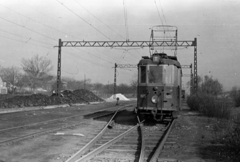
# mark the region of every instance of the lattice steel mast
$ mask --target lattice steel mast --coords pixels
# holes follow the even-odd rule
[[[197,39],[196,37],[193,41],[188,40],[190,41],[183,40],[185,41],[179,41],[175,39],[171,40],[155,40],[153,39],[149,41],[63,41],[59,38],[58,49],[58,59],[57,78],[57,93],[58,95],[60,90],[61,76],[61,48],[64,47],[111,47],[109,48],[118,47],[139,47],[144,48],[142,47],[147,47],[150,49],[154,49],[154,47],[173,47],[176,49],[179,47],[186,47],[184,48],[190,47],[194,47],[194,67],[193,86],[193,91],[197,93]]]

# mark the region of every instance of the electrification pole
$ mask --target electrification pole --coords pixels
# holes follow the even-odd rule
[[[60,90],[61,80],[61,51],[62,43],[61,39],[59,39],[58,48],[58,60],[57,75],[57,92],[56,92],[58,96],[60,94]]]
[[[117,64],[115,62],[114,73],[114,99],[116,96],[116,72]]]
[[[197,93],[198,87],[198,83],[197,78],[198,80],[197,71],[197,38],[195,38],[194,41],[194,75],[193,79],[194,77],[193,89],[194,93]]]
[[[180,41],[172,40],[162,41],[158,40],[146,41],[61,41],[61,39],[59,39],[58,52],[58,63],[57,82],[57,93],[59,93],[60,84],[61,80],[61,47],[108,47],[112,48],[117,47],[140,47],[142,48],[147,47],[151,49],[153,47],[176,47],[174,48],[181,47],[186,47],[184,48],[190,47],[194,47],[194,92],[197,92],[197,38],[195,38],[194,41]],[[115,88],[114,93],[116,93],[116,89]],[[117,66],[116,64],[115,67]]]
[[[116,64],[115,62],[114,71],[114,94],[115,96],[117,89],[116,91],[117,88],[116,83],[117,79],[116,74],[117,72],[117,68],[137,68],[137,65],[133,64]]]

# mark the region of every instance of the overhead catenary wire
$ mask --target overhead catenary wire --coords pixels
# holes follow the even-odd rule
[[[95,27],[90,23],[86,20],[84,19],[75,12],[68,7],[64,4],[58,0],[56,0],[56,1],[65,7],[65,8],[76,16],[89,25],[102,35],[108,39],[111,40],[111,39],[98,29]],[[135,58],[134,55],[133,57]]]
[[[88,62],[92,64],[92,65],[96,65],[103,68],[110,69],[111,69],[113,64],[116,64],[112,62],[108,62],[111,63],[113,63],[109,66],[107,66],[104,64],[105,65],[98,63],[100,62],[94,62],[96,61],[89,60],[85,58],[81,57],[80,56],[75,54],[76,53],[71,53],[71,56],[73,56],[77,58],[81,58],[80,59]],[[127,72],[132,72],[132,70],[128,69],[122,69],[125,70]],[[90,53],[82,50],[81,51],[85,52],[89,54]],[[78,50],[80,49],[76,48],[74,49],[78,49]],[[95,57],[97,56],[92,55]],[[104,61],[106,61],[105,59]]]
[[[26,39],[29,39],[29,37],[25,37],[11,32],[4,30],[0,29],[0,31],[5,33],[19,37]],[[40,43],[49,45],[53,46],[53,45],[48,43],[37,40],[30,37],[31,39],[31,41],[35,41]]]
[[[79,72],[79,70],[77,66],[76,65],[77,71],[76,73],[72,73],[62,70],[62,72],[72,75],[77,75]]]
[[[162,39],[164,40],[168,39],[167,40],[171,39],[172,40],[173,38],[174,40],[175,34],[173,37],[170,33],[170,31],[168,27],[169,27],[171,26],[164,25],[164,20],[166,25],[167,23],[163,10],[160,0],[159,1],[161,12],[162,12],[163,20],[162,20],[160,12],[158,8],[156,0],[154,0],[154,3],[158,13],[158,15],[160,19],[162,26],[164,30],[164,31],[163,35],[164,34]],[[176,41],[178,39],[176,38],[175,38]],[[172,48],[169,49],[172,51]],[[164,52],[164,48],[163,46],[163,50]]]
[[[22,25],[21,25],[9,20],[2,17],[0,17],[0,19],[1,19],[8,22],[21,27],[32,32],[42,36],[51,40],[56,41],[57,41],[57,40],[53,38],[43,34],[37,31]]]
[[[79,5],[91,15],[96,19],[103,24],[109,29],[115,33],[122,38],[125,39],[123,36],[109,26],[101,20],[98,18],[88,10],[82,5],[78,2],[75,0],[75,2]]]
[[[39,24],[41,24],[41,25],[56,31],[60,33],[66,34],[74,38],[78,38],[77,37],[69,35],[68,33],[64,32],[50,26],[45,24],[33,19],[18,12],[13,10],[14,9],[12,9],[1,4],[0,5],[0,6],[4,7],[13,12],[19,15],[21,15],[21,16],[26,18]]]
[[[128,27],[128,23],[127,16],[128,18],[127,13],[127,8],[125,4],[125,0],[123,0],[124,16],[125,24],[126,40],[128,41],[129,39]]]
[[[58,23],[59,25],[60,23],[62,27],[63,26],[67,29],[69,29],[69,27],[64,24],[60,21],[55,19],[56,18],[52,18],[49,14],[46,14],[42,12],[35,8],[33,8],[34,7],[28,4],[24,3],[24,5],[30,6],[32,10],[33,9],[35,13],[36,12],[37,12],[43,15],[49,19],[54,21]],[[76,38],[78,39],[79,38],[68,34],[67,32],[66,34],[71,37]],[[73,31],[72,28],[71,31]]]
[[[50,27],[48,28],[55,29],[47,25],[43,24],[42,23],[28,17],[13,10],[7,7],[0,4],[1,6],[5,7],[14,12],[33,21],[45,26]],[[46,36],[36,31],[26,27],[26,26],[18,24],[6,19],[2,18],[4,20],[12,23],[19,26],[29,30],[33,32],[41,35],[46,37]],[[32,38],[30,37],[26,42],[24,41],[19,40],[6,37],[4,38],[10,39],[15,41],[19,41],[19,42],[31,44],[37,46],[43,47],[44,48],[48,48],[46,47],[34,44],[27,42]],[[107,60],[101,58],[94,55],[93,56],[98,58],[99,59],[103,60],[110,63],[114,63]],[[16,34],[5,31],[3,32],[9,33],[15,35],[19,37],[22,37]],[[49,38],[53,40],[55,40],[55,39],[48,37]],[[86,53],[91,54],[88,52],[84,51]],[[55,31],[62,32],[58,30],[57,30]],[[49,47],[48,49],[50,49]],[[81,49],[77,49],[79,50]],[[84,50],[81,50],[82,51]]]
[[[58,0],[56,0],[56,1],[66,8],[68,10],[79,18],[93,28],[102,35],[108,39],[111,40],[111,39],[99,30],[90,23],[80,16],[75,12],[69,8],[61,2]]]
[[[104,25],[109,29],[115,33],[122,38],[125,39],[124,37],[113,29],[102,21],[97,17],[93,14],[87,9],[85,7],[75,0],[75,2],[79,5],[91,15],[100,22]],[[132,53],[131,53],[127,51],[129,54],[135,58],[137,58],[133,56]]]
[[[158,16],[159,16],[161,23],[165,31],[165,28],[164,28],[164,22],[163,22],[164,19],[166,25],[167,23],[164,15],[164,13],[161,5],[160,0],[159,0],[160,6],[162,12],[162,15],[163,15],[163,20],[162,21],[161,15],[157,5],[157,3],[156,0],[154,0],[154,3],[158,13]],[[170,39],[171,37],[167,31],[168,34]]]
[[[163,10],[161,3],[161,0],[159,0],[160,7],[162,12],[163,18],[165,22],[166,25],[167,23]]]
[[[0,38],[5,38],[11,40],[17,41],[25,44],[30,44],[36,46],[37,46],[48,49],[52,49],[52,48],[39,45],[31,43],[27,42],[29,41],[24,41],[11,38],[4,36],[1,35]]]
[[[160,19],[162,26],[164,26],[164,24],[161,17],[159,10],[156,3],[156,0],[154,0],[155,5],[158,13],[158,15]],[[165,38],[165,32],[164,33],[164,40]],[[163,46],[163,50],[164,52],[164,48]],[[163,29],[165,30],[165,28]]]
[[[109,63],[113,63],[113,62],[106,60],[98,56],[96,56],[91,53],[84,50],[80,49],[76,47],[73,49],[76,49],[91,55],[92,56],[93,56],[101,60],[105,61]]]
[[[95,62],[92,60],[90,60],[80,56],[81,55],[77,55],[74,53],[68,52],[66,53],[70,53],[72,57],[73,56],[77,58],[81,58],[79,59],[89,62],[93,65],[95,65],[105,68],[110,69],[108,68],[113,68],[111,67],[112,65],[111,63],[111,66],[107,66],[104,64],[105,65],[98,63],[100,62]]]
[[[158,14],[159,17],[162,25],[164,25],[164,24],[161,17],[159,10],[156,3],[156,0],[154,0],[154,1]]]
[[[89,13],[97,19],[106,26],[110,29],[116,33],[120,36],[124,38],[123,36],[122,36],[118,33],[108,26],[95,16],[89,12],[89,11],[76,1],[77,3]],[[85,51],[84,51],[84,52],[88,53]],[[107,61],[106,59],[105,61]]]

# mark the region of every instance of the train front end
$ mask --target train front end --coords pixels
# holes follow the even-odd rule
[[[173,117],[174,113],[180,111],[181,101],[181,81],[182,73],[180,64],[177,60],[177,58],[172,56],[168,56],[163,53],[156,53],[149,57],[145,57],[139,62],[138,67],[138,85],[137,106],[135,111],[142,116],[147,117],[152,117],[156,120],[161,120],[165,117]]]

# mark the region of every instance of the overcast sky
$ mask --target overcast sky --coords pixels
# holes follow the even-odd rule
[[[20,0],[0,0],[0,64],[5,67],[15,66],[20,67],[22,58],[28,59],[37,54],[41,56],[45,56],[52,61],[54,67],[52,74],[57,75],[57,57],[58,53],[57,48],[53,48],[58,44],[58,39],[65,41],[88,40],[86,41],[115,40],[126,40],[128,32],[128,38],[132,41],[147,41],[150,37],[150,28],[157,25],[170,25],[178,27],[178,40],[187,40],[192,41],[197,37],[198,44],[197,48],[198,56],[198,75],[202,76],[206,75],[210,75],[219,80],[223,85],[225,90],[229,90],[234,86],[240,87],[240,53],[239,39],[240,35],[240,1],[236,0],[124,0]],[[62,77],[68,77],[83,80],[84,76],[91,79],[93,83],[98,82],[106,84],[113,83],[114,77],[114,63],[121,64],[137,64],[142,56],[149,56],[149,48],[128,48],[124,49],[120,48],[72,48],[66,47],[62,49]],[[179,49],[177,57],[182,65],[188,65],[193,64],[193,57],[194,51],[192,46],[187,49]],[[123,83],[129,83],[136,75],[137,69],[117,69],[118,73],[117,80],[118,84]],[[190,70],[184,69],[183,74],[189,74]],[[170,55],[174,55],[172,51],[163,51]],[[183,78],[184,85],[190,78]]]

